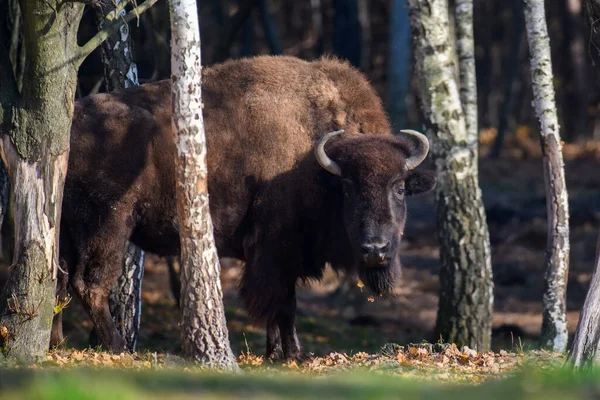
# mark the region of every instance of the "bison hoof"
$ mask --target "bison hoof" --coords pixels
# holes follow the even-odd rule
[[[111,344],[108,349],[109,352],[114,354],[129,353],[130,353],[130,351],[128,347],[124,341],[122,340],[116,340],[111,343]]]
[[[299,352],[293,352],[286,354],[282,353],[284,352],[280,350],[278,351],[274,351],[267,355],[267,359],[271,362],[276,363],[282,363],[286,362],[295,361],[301,363],[312,360],[314,355],[312,353],[306,354]]]
[[[285,360],[284,354],[282,350],[281,349],[277,349],[268,353],[266,359],[272,362],[281,362]]]

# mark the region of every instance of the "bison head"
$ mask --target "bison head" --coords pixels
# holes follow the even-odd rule
[[[358,266],[359,276],[376,295],[385,295],[390,293],[400,272],[399,247],[405,226],[406,216],[406,197],[433,189],[436,182],[434,175],[428,172],[414,170],[427,156],[429,143],[425,135],[406,129],[403,133],[413,136],[420,143],[416,149],[406,137],[365,135],[339,139],[329,145],[326,154],[325,145],[329,139],[342,133],[343,131],[331,132],[321,138],[315,148],[315,155],[320,165],[327,171],[336,176],[337,186],[343,193],[343,218],[345,229],[352,253],[353,264]]]

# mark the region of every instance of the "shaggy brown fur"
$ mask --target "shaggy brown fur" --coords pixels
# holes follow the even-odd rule
[[[400,267],[397,248],[404,226],[406,208],[400,188],[406,186],[406,193],[428,190],[435,184],[431,175],[405,170],[404,159],[413,151],[407,141],[393,137],[379,99],[364,77],[345,63],[330,59],[308,62],[289,57],[258,57],[225,63],[203,71],[203,96],[208,155],[210,205],[219,255],[247,261],[239,291],[251,316],[266,323],[268,329],[267,354],[273,358],[300,356],[300,347],[295,331],[295,289],[298,279],[320,277],[327,260],[337,268],[358,271],[377,294],[388,292]],[[61,257],[68,267],[71,285],[89,313],[101,343],[112,351],[122,351],[126,345],[115,329],[108,307],[108,295],[120,273],[127,239],[147,251],[170,256],[180,252],[175,202],[175,151],[171,121],[171,82],[163,81],[115,92],[87,97],[76,103],[71,139],[71,153],[65,187],[61,229]],[[325,133],[342,128],[347,131],[340,140],[333,140],[327,151],[342,167],[343,177],[333,176],[319,166],[312,153],[315,141]],[[374,265],[361,261],[360,246],[375,237],[390,242],[387,264]],[[52,337],[56,344],[62,337],[58,315]]]

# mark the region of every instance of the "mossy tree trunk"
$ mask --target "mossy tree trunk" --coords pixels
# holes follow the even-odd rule
[[[469,346],[484,352],[490,348],[493,299],[493,288],[489,236],[478,180],[477,157],[477,122],[466,121],[463,106],[469,111],[474,104],[467,95],[469,101],[462,105],[456,76],[449,24],[448,0],[409,0],[410,21],[413,35],[413,46],[420,83],[420,96],[425,115],[427,132],[432,144],[432,155],[436,165],[438,180],[436,191],[437,220],[441,262],[439,307],[435,335],[446,341]],[[457,13],[459,44],[471,39],[461,33],[463,24],[470,25],[469,14]],[[474,90],[474,82],[467,82],[465,89]]]
[[[122,274],[112,290],[109,299],[111,313],[118,331],[126,342],[129,349],[134,351],[136,347],[141,315],[141,296],[145,254],[141,249],[129,242],[123,266]],[[107,92],[139,85],[137,66],[135,62],[133,43],[127,24],[123,24],[117,33],[104,41],[101,47],[104,67],[104,78]],[[97,7],[97,17],[99,28],[102,29],[104,24],[125,16],[125,10],[115,13],[115,8],[122,4],[124,0],[102,0],[102,7]]]
[[[123,23],[134,18],[132,13],[102,30],[81,48],[77,43],[77,32],[84,5],[79,2],[66,2],[58,0],[21,0],[19,4],[22,18],[23,46],[26,60],[23,71],[22,85],[18,85],[13,74],[9,55],[6,20],[0,20],[0,149],[9,174],[12,191],[11,195],[15,232],[15,246],[11,272],[0,300],[0,346],[4,354],[10,358],[31,362],[43,358],[49,344],[58,266],[58,242],[63,189],[68,159],[70,132],[78,67],[83,59]],[[157,0],[148,0],[134,12],[138,14],[151,6]],[[7,16],[8,1],[1,1],[0,16]]]
[[[175,139],[178,155],[176,162],[177,180],[176,186],[178,215],[181,240],[181,322],[183,349],[187,356],[208,367],[236,371],[238,367],[230,347],[225,317],[220,279],[220,266],[214,241],[213,228],[208,201],[206,148],[206,139],[203,122],[201,90],[201,62],[199,26],[195,0],[170,0],[172,40],[171,66],[173,85],[173,116],[176,132]]]
[[[4,290],[0,307],[0,330],[4,355],[30,362],[42,357],[48,347],[53,310],[58,258],[58,239],[62,194],[68,158],[70,125],[73,111],[77,69],[70,61],[77,56],[76,32],[84,5],[73,3],[59,5],[57,1],[22,0],[20,4],[23,20],[23,38],[27,59],[24,67],[22,88],[20,94],[15,79],[4,72],[0,99],[3,109],[1,125],[2,137],[0,144],[3,158],[7,166],[11,183],[15,230],[15,247],[10,276]],[[2,69],[9,69],[11,64],[2,62]],[[1,48],[0,52],[5,53],[7,48]]]
[[[530,66],[534,96],[534,108],[540,123],[541,144],[543,156],[543,165],[546,191],[548,239],[546,253],[545,285],[543,299],[543,316],[541,338],[541,345],[554,351],[563,352],[567,349],[568,335],[566,315],[566,295],[570,248],[569,239],[569,222],[568,199],[564,173],[564,167],[554,91],[550,47],[543,0],[525,0],[525,22],[530,51]]]

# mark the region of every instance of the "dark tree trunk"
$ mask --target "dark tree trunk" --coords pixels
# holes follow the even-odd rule
[[[144,260],[144,252],[130,242],[123,265],[123,273],[112,290],[110,297],[110,309],[118,331],[125,340],[129,349],[134,351],[136,347],[141,311],[141,296]],[[135,61],[133,44],[128,25],[124,24],[120,29],[118,33],[108,38],[101,46],[106,90],[111,91],[139,85],[137,67]],[[126,14],[124,9],[115,14],[115,7],[122,3],[122,0],[105,0],[96,8],[99,28],[117,18],[121,18]]]
[[[575,368],[588,368],[596,366],[600,363],[600,236],[599,236],[596,250],[596,254],[593,274],[583,307],[580,315],[578,324],[571,348],[569,354],[568,360]],[[596,0],[583,0],[583,4],[586,17],[592,31],[592,40],[598,43],[600,39],[600,28],[597,23],[600,17],[600,1]]]
[[[436,329],[436,336],[448,341],[486,351],[490,348],[493,298],[493,288],[489,236],[478,180],[476,127],[471,123],[467,124],[460,99],[450,38],[448,1],[444,0],[409,0],[409,9],[417,71],[420,79],[421,99],[425,115],[428,136],[432,142],[432,154],[437,167],[438,183],[436,190],[437,219],[441,261],[439,306]],[[471,25],[469,12],[457,19],[457,24]],[[460,30],[472,30],[471,26],[463,26]],[[467,105],[471,109],[477,105],[470,101]],[[470,91],[475,89],[474,82],[468,85]],[[461,33],[461,40],[470,40]]]
[[[225,25],[225,29],[220,37],[215,53],[215,61],[216,63],[225,61],[230,55],[230,48],[238,32],[242,27],[247,18],[249,18],[251,12],[258,3],[259,0],[242,0],[239,6],[238,12],[230,18]]]
[[[522,8],[522,0],[510,0],[512,5],[512,22],[510,37],[511,35],[510,49],[513,50],[509,52],[508,59],[505,64],[506,77],[506,81],[504,85],[504,92],[502,108],[499,118],[498,129],[491,153],[491,157],[496,158],[500,156],[505,139],[506,132],[513,107],[513,101],[516,94],[515,87],[519,77],[520,61],[520,49],[524,30],[523,28],[524,24]]]
[[[7,216],[10,192],[9,191],[10,187],[8,173],[3,161],[0,160],[0,238],[0,260],[4,262],[10,262],[8,257],[12,255],[12,251],[7,247],[12,244],[14,237],[14,229],[7,229],[9,224],[8,223],[5,229],[4,222]],[[4,235],[8,235],[12,238],[5,238]]]
[[[408,111],[407,106],[407,98],[410,90],[411,78],[410,74],[412,61],[411,44],[411,37],[408,10],[406,6],[406,1],[400,0],[394,0],[390,20],[390,46],[388,66],[388,111],[393,129],[395,132],[406,128]]]
[[[563,117],[566,130],[564,137],[566,141],[573,141],[580,137],[585,136],[588,117],[588,112],[590,80],[588,74],[588,53],[587,42],[588,38],[585,32],[585,26],[582,15],[582,0],[565,0],[563,9],[564,17],[563,25],[566,36],[564,48],[564,54],[567,65],[565,73],[565,80],[568,84],[564,90],[565,104],[569,107]]]
[[[356,67],[360,68],[362,59],[362,50],[361,46],[362,42],[361,31],[361,27],[358,15],[358,7],[357,0],[334,0],[335,13],[334,18],[333,47],[335,54],[347,60]]]
[[[259,0],[259,10],[261,23],[264,31],[266,40],[269,45],[272,54],[277,55],[283,54],[283,49],[275,23],[273,17],[269,11],[268,4],[267,0]]]
[[[600,56],[600,46],[597,44],[600,44],[600,24],[597,22],[600,21],[600,0],[582,0],[583,11],[589,27],[591,31],[591,35],[589,39],[590,44],[593,43],[597,45],[591,45],[590,55],[593,59],[595,64],[597,64]]]
[[[564,167],[558,121],[556,109],[550,48],[543,0],[525,0],[525,20],[530,51],[531,73],[535,111],[541,126],[540,130],[546,193],[548,228],[548,240],[546,254],[545,286],[543,300],[543,319],[540,345],[558,352],[566,352],[568,337],[566,314],[566,300],[567,278],[569,263],[569,221],[568,198],[564,174]]]
[[[322,12],[322,5],[321,0],[310,0],[311,8],[311,22],[315,37],[314,54],[315,57],[319,57],[324,51],[324,30]]]

